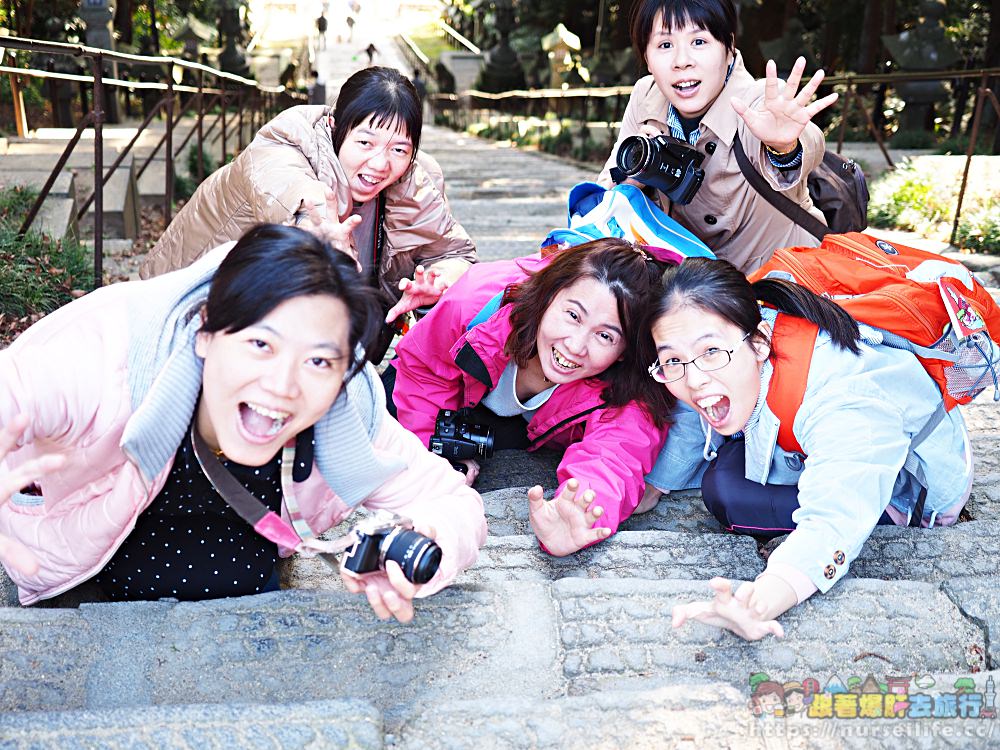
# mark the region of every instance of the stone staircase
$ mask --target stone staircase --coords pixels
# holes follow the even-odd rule
[[[847,579],[781,618],[787,637],[748,643],[704,624],[670,627],[672,606],[708,596],[707,578],[717,575],[747,581],[763,570],[769,546],[724,532],[694,492],[671,493],[649,513],[629,518],[617,535],[567,559],[541,554],[528,524],[526,489],[536,483],[555,488],[556,455],[500,452],[486,464],[476,486],[483,496],[491,533],[476,565],[443,593],[418,602],[416,620],[408,625],[378,622],[364,598],[348,594],[328,568],[314,560],[292,560],[282,567],[282,591],[257,596],[202,602],[103,603],[87,586],[31,609],[17,607],[10,583],[0,576],[0,667],[0,748],[399,748],[429,750],[460,748],[831,748],[988,746],[997,722],[983,719],[755,718],[749,708],[749,675],[763,671],[779,682],[890,675],[931,676],[943,687],[970,675],[981,693],[988,677],[1000,681],[1000,464],[996,406],[988,393],[963,410],[973,435],[978,464],[968,522],[932,531],[877,527]],[[565,191],[591,174],[548,157],[506,150],[492,143],[428,127],[422,145],[442,163],[454,212],[476,241],[484,261],[532,253],[547,229],[565,224]],[[981,260],[984,275],[997,264]]]

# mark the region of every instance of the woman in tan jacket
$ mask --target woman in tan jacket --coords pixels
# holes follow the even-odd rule
[[[264,126],[249,145],[233,162],[217,170],[200,186],[153,247],[139,274],[145,278],[186,266],[212,248],[240,237],[251,227],[260,223],[295,224],[314,233],[355,258],[363,273],[379,291],[387,324],[414,308],[430,304],[477,259],[473,242],[452,214],[445,196],[443,174],[434,159],[418,150],[422,124],[421,104],[412,83],[393,68],[372,67],[356,72],[343,85],[334,108],[322,106],[297,106],[284,111]],[[380,361],[391,339],[392,329],[387,327],[378,345],[369,352],[370,360]]]
[[[755,81],[745,68],[735,44],[737,17],[732,0],[640,0],[633,13],[631,35],[636,53],[652,73],[636,82],[625,112],[619,138],[598,180],[610,188],[620,143],[628,136],[670,134],[703,153],[704,181],[688,205],[672,204],[662,192],[658,196],[664,209],[708,245],[718,255],[748,273],[762,265],[778,247],[819,244],[814,237],[765,201],[744,178],[731,147],[738,137],[750,161],[773,187],[824,222],[821,212],[813,206],[807,191],[806,177],[822,160],[825,138],[810,118],[836,100],[836,93],[810,103],[824,75],[820,70],[796,94],[806,62],[799,57],[785,85],[779,83],[773,61],[768,61],[766,80]]]

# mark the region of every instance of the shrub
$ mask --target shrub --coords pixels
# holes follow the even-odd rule
[[[994,254],[1000,254],[1000,198],[994,197],[976,205],[961,215],[956,234],[956,241],[961,248],[973,251]]]
[[[16,236],[20,225],[38,193],[32,189],[16,187],[0,190],[0,344],[5,344],[36,319],[66,303],[93,285],[93,268],[90,253],[75,240],[56,241],[30,230],[22,237]]]

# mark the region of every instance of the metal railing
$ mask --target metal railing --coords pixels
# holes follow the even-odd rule
[[[86,59],[92,72],[90,76],[0,65],[0,73],[7,73],[10,79],[19,134],[26,134],[26,116],[20,102],[18,78],[22,77],[75,81],[92,87],[90,112],[83,106],[84,114],[19,229],[19,236],[28,231],[61,171],[85,131],[92,126],[94,134],[94,190],[78,210],[77,219],[83,218],[92,203],[94,207],[94,264],[95,286],[102,285],[104,187],[157,115],[163,112],[166,130],[139,168],[135,179],[141,176],[160,150],[165,147],[164,221],[169,224],[173,201],[174,161],[193,136],[197,135],[199,181],[205,178],[202,155],[205,143],[218,125],[220,130],[212,139],[212,143],[221,138],[222,164],[226,159],[231,143],[234,157],[245,145],[244,113],[248,110],[250,131],[254,132],[283,107],[280,97],[304,103],[306,96],[288,93],[284,88],[263,86],[255,81],[199,64],[172,57],[131,55],[98,48],[25,38],[0,36],[0,63],[14,50],[44,55],[57,55]],[[108,170],[104,173],[103,126],[106,116],[106,86],[135,90],[162,91],[162,96],[149,110],[142,124]],[[105,62],[129,66],[142,66],[157,71],[158,81],[134,81],[104,76]],[[178,146],[174,147],[174,132],[183,116],[196,107],[196,122]],[[194,78],[197,85],[177,84],[174,77],[175,67]],[[235,109],[237,135],[227,132],[227,113]],[[214,108],[219,110],[206,130],[203,124]],[[212,79],[213,86],[206,85],[206,77]],[[190,94],[185,100],[179,100],[180,94]]]
[[[514,90],[495,94],[472,89],[459,94],[435,94],[428,97],[434,110],[452,119],[452,125],[465,129],[473,122],[499,115],[511,118],[526,117],[542,117],[553,112],[561,117],[586,123],[591,120],[606,121],[609,126],[609,153],[617,138],[617,131],[632,86],[595,88]],[[864,114],[867,130],[879,148],[890,170],[895,167],[881,133],[859,90],[862,86],[895,84],[908,81],[951,81],[963,79],[978,79],[974,111],[966,154],[966,160],[953,223],[951,242],[955,241],[973,155],[982,124],[982,110],[987,101],[995,109],[1000,124],[1000,102],[989,84],[990,79],[1000,78],[1000,67],[967,70],[916,72],[905,72],[877,75],[856,75],[828,76],[822,85],[841,89],[840,120],[836,152],[842,152],[849,114],[855,106]]]

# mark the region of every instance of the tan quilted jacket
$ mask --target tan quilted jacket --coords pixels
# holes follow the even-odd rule
[[[143,279],[185,266],[218,245],[239,238],[251,227],[261,222],[291,224],[303,203],[319,205],[343,220],[351,213],[352,203],[345,173],[331,145],[332,108],[302,105],[287,109],[265,125],[238,158],[209,176],[166,229],[139,271]],[[396,301],[400,295],[397,286],[401,278],[411,278],[416,264],[433,265],[446,275],[455,277],[477,258],[474,243],[451,213],[444,191],[444,179],[438,163],[428,155],[419,151],[416,160],[399,181],[385,190],[386,205],[383,221],[385,240],[379,271],[380,286],[388,301]],[[337,206],[326,202],[325,187],[333,188]]]

